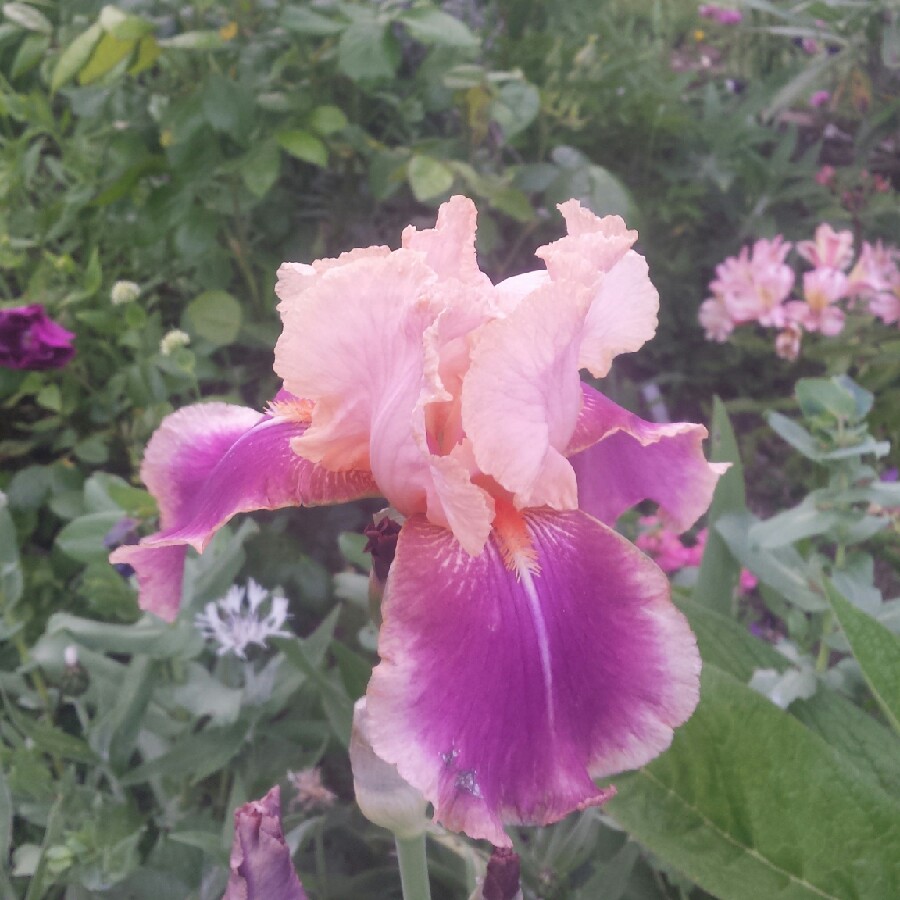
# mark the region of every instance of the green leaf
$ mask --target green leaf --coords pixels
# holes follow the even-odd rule
[[[454,179],[454,174],[451,168],[442,161],[423,155],[414,155],[409,162],[407,169],[407,178],[414,195],[420,202],[445,194],[452,186]]]
[[[11,796],[4,772],[0,766],[0,859],[6,860],[8,859],[11,842],[13,810]]]
[[[693,594],[695,601],[722,612],[730,612],[735,588],[739,579],[740,566],[730,551],[724,539],[715,528],[716,522],[723,516],[730,513],[741,513],[746,507],[744,474],[737,442],[724,404],[718,396],[713,399],[709,457],[711,461],[731,463],[730,468],[720,477],[715,490],[708,515],[708,538]]]
[[[84,741],[50,724],[33,720],[28,716],[19,712],[14,703],[3,694],[3,703],[10,721],[22,734],[34,741],[36,748],[41,752],[77,762],[96,764],[100,760]]]
[[[322,105],[313,109],[308,118],[309,127],[319,134],[326,136],[336,133],[346,127],[348,123],[347,117],[339,107],[331,105]]]
[[[121,62],[132,54],[137,44],[136,40],[128,39],[120,39],[106,32],[97,44],[87,64],[79,72],[79,82],[83,85],[91,84],[105,75]]]
[[[378,22],[372,17],[360,17],[344,30],[339,40],[338,49],[338,68],[348,77],[356,81],[393,78],[400,61],[400,51],[394,38],[387,29],[386,25]]]
[[[347,26],[346,22],[333,19],[305,7],[289,5],[282,12],[280,21],[284,28],[295,33],[325,36],[336,34],[342,31]]]
[[[10,77],[15,79],[28,72],[43,59],[50,45],[50,38],[42,34],[30,34],[22,42],[10,68]]]
[[[642,844],[721,900],[817,900],[898,896],[900,873],[896,866],[897,803],[798,721],[709,663],[704,669],[700,705],[692,718],[677,732],[671,749],[644,769],[615,778],[619,794],[604,808]]]
[[[864,612],[856,608],[837,591],[832,584],[826,582],[826,594],[833,613],[849,641],[852,653],[859,665],[865,679],[883,712],[895,730],[900,735],[900,638]]]
[[[11,516],[8,510],[8,503],[6,497],[0,495],[0,603],[4,609],[9,609],[21,598],[23,590],[23,577],[15,527]]]
[[[271,141],[266,141],[255,145],[240,163],[240,171],[242,179],[249,190],[258,198],[265,196],[278,179],[281,167],[281,154],[277,145]]]
[[[218,30],[199,30],[185,32],[163,40],[159,41],[160,46],[172,49],[201,50],[217,50],[225,47],[229,44],[222,36]]]
[[[39,32],[46,35],[52,34],[53,26],[49,19],[31,5],[23,2],[8,2],[3,5],[4,16],[12,22],[29,31]]]
[[[100,15],[99,23],[104,31],[122,40],[138,40],[153,32],[153,23],[139,16],[131,15],[125,13],[114,6],[108,5],[103,8]]]
[[[56,545],[63,553],[83,563],[99,562],[107,559],[110,551],[103,543],[104,538],[113,526],[123,518],[122,510],[108,510],[78,517],[64,527],[56,536]]]
[[[203,639],[191,622],[180,620],[171,624],[149,614],[130,626],[100,622],[63,613],[54,613],[48,621],[45,638],[53,639],[62,634],[68,643],[77,643],[98,652],[117,653],[145,654],[156,659],[189,658],[198,654],[203,647]]]
[[[808,565],[793,547],[785,547],[774,550],[763,550],[752,543],[748,534],[757,520],[749,512],[726,514],[716,522],[715,528],[724,539],[729,549],[742,565],[748,568],[763,582],[777,591],[790,602],[806,612],[821,612],[827,609],[827,603],[815,588]]]
[[[225,290],[210,290],[202,293],[189,303],[185,311],[185,322],[189,331],[217,346],[226,346],[233,343],[239,335],[242,323],[242,311],[239,301]]]
[[[307,131],[300,129],[293,129],[280,132],[276,135],[277,143],[286,151],[295,157],[301,160],[323,168],[328,165],[328,152],[326,146],[319,138]]]
[[[140,784],[154,777],[186,779],[193,784],[224,767],[237,755],[248,736],[245,724],[239,723],[226,728],[208,728],[200,732],[181,737],[170,750],[157,757],[134,768],[120,779],[121,786]]]
[[[829,378],[805,378],[798,381],[795,388],[795,395],[804,417],[810,418],[825,413],[836,419],[848,421],[857,421],[865,417],[871,410],[874,398],[873,394],[858,386],[849,378],[845,376]]]
[[[499,124],[506,138],[508,139],[524,131],[536,118],[540,110],[540,93],[534,85],[524,81],[511,81],[503,84],[490,106],[491,118]]]
[[[399,19],[414,39],[423,43],[454,47],[475,48],[479,42],[475,34],[462,22],[453,16],[432,7],[407,10],[400,14]]]
[[[808,495],[799,505],[751,526],[749,533],[750,542],[762,549],[773,549],[791,544],[802,539],[826,533],[840,520],[837,514],[820,510],[817,504],[817,495]]]

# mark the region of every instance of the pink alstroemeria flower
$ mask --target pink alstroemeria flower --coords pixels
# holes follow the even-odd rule
[[[831,268],[844,271],[848,268],[853,260],[854,252],[854,240],[852,232],[848,230],[837,232],[827,223],[822,223],[817,227],[813,241],[799,241],[796,246],[797,253],[815,268]]]
[[[593,781],[644,764],[664,750],[697,703],[700,660],[688,623],[671,602],[668,580],[656,565],[611,527],[621,512],[644,499],[654,500],[671,527],[684,531],[706,508],[723,466],[709,465],[702,455],[703,426],[645,422],[579,380],[580,368],[603,378],[616,355],[636,350],[656,332],[658,301],[644,259],[631,248],[637,236],[619,217],[598,218],[573,200],[561,205],[569,234],[537,251],[547,267],[494,284],[478,269],[475,252],[475,206],[456,196],[441,207],[434,230],[405,229],[400,250],[372,246],[308,265],[284,264],[276,287],[284,326],[274,357],[285,391],[265,414],[217,403],[189,406],[166,419],[148,446],[141,475],[160,503],[162,531],[112,555],[136,568],[143,606],[171,620],[178,610],[186,544],[202,550],[218,527],[238,511],[383,495],[405,518],[385,589],[377,665],[366,693],[372,748],[433,804],[435,818],[449,828],[508,847],[504,823],[546,824],[608,797]]]
[[[781,327],[784,323],[785,317],[783,305],[793,286],[795,278],[793,270],[784,261],[792,245],[779,235],[772,239],[760,239],[751,247],[744,246],[737,257],[728,257],[716,267],[716,278],[709,284],[714,297],[720,298],[734,324],[756,321],[765,326]]]
[[[792,301],[786,305],[789,321],[800,325],[805,330],[811,332],[817,331],[827,336],[834,336],[843,330],[845,319],[844,313],[835,303],[848,295],[848,277],[841,271],[831,268],[819,268],[804,273],[803,280],[804,301]]]

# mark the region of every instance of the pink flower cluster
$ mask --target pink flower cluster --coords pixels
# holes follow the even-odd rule
[[[678,533],[666,527],[660,518],[656,515],[640,517],[639,522],[641,531],[635,541],[636,546],[649,555],[663,571],[671,574],[683,568],[699,566],[702,560],[708,535],[708,529],[704,528],[697,533],[693,544],[689,546],[684,544]],[[748,569],[741,569],[739,585],[740,593],[745,594],[753,590],[759,584],[757,579]]]
[[[793,246],[779,235],[772,240],[762,239],[719,264],[710,286],[711,296],[701,304],[698,317],[708,339],[724,343],[737,325],[752,322],[779,329],[775,344],[777,355],[787,359],[797,358],[803,332],[817,332],[831,336],[842,332],[845,322],[845,307],[864,304],[870,313],[887,324],[900,322],[900,249],[891,245],[863,242],[858,256],[854,253],[854,241],[851,231],[836,231],[826,222],[816,228],[814,240],[797,242],[795,252],[813,268],[802,273],[797,296],[792,295],[797,277],[785,259]]]

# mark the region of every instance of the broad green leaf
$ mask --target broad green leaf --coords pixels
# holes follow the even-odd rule
[[[35,7],[23,2],[8,2],[3,5],[3,12],[5,17],[12,22],[29,31],[39,32],[46,35],[52,34],[53,26],[49,19]]]
[[[826,413],[836,419],[854,421],[864,418],[871,410],[874,399],[874,395],[855,384],[852,380],[845,376],[838,376],[833,378],[805,378],[798,381],[795,388],[795,395],[804,416],[811,417]]]
[[[44,58],[50,44],[50,38],[42,34],[30,34],[22,41],[10,68],[10,78],[15,79],[28,72]]]
[[[828,601],[835,616],[850,644],[851,650],[876,700],[894,729],[900,734],[900,638],[866,613],[856,608],[830,584],[825,584]]]
[[[278,179],[281,167],[281,152],[273,141],[265,141],[255,145],[240,163],[240,171],[242,179],[249,190],[258,198],[265,196]]]
[[[413,193],[417,200],[425,201],[444,194],[451,189],[454,179],[454,173],[444,162],[424,155],[414,155],[409,162],[407,169],[407,178]]]
[[[238,337],[242,323],[242,311],[239,301],[225,290],[210,290],[202,293],[187,305],[184,315],[188,330],[218,347],[232,344]]]
[[[783,414],[776,412],[769,412],[766,417],[768,425],[780,436],[803,455],[812,460],[817,460],[821,458],[821,450],[810,433],[804,428]]]
[[[399,20],[407,29],[413,38],[423,43],[445,46],[473,48],[478,47],[478,38],[463,22],[449,14],[433,8],[414,8],[400,13]]]
[[[120,39],[109,33],[105,33],[97,44],[88,62],[79,72],[78,79],[82,85],[90,84],[104,76],[117,65],[131,55],[137,45],[137,41],[130,39]]]
[[[711,425],[709,457],[712,462],[730,462],[730,467],[720,478],[716,486],[708,515],[708,538],[693,594],[696,601],[718,611],[730,612],[741,567],[730,551],[724,539],[715,528],[716,522],[725,514],[742,512],[746,506],[744,474],[737,442],[724,404],[719,397],[714,397]]]
[[[280,21],[284,28],[297,33],[324,36],[336,34],[342,31],[347,26],[347,22],[335,20],[304,6],[288,5],[282,12]]]
[[[704,667],[700,705],[692,718],[678,730],[670,750],[642,770],[616,777],[618,795],[604,808],[642,844],[721,900],[808,900],[891,897],[900,893],[900,871],[896,866],[896,831],[900,809],[897,802],[858,774],[854,766],[788,714],[709,663]]]
[[[196,30],[182,33],[166,39],[159,41],[160,46],[172,49],[201,50],[217,50],[226,47],[228,43],[218,30]]]
[[[339,131],[346,127],[348,123],[347,117],[339,107],[332,105],[323,105],[314,108],[308,117],[309,127],[321,135],[327,136]]]
[[[818,734],[858,769],[891,796],[900,797],[900,748],[896,734],[844,696],[821,685],[814,697],[793,702],[788,711],[805,725]]]
[[[248,736],[247,729],[243,722],[226,728],[207,728],[202,731],[181,737],[170,750],[157,757],[138,766],[125,774],[120,780],[120,785],[129,786],[142,783],[154,777],[186,779],[193,784],[226,766],[240,750]]]
[[[328,151],[324,144],[319,138],[307,131],[300,129],[293,129],[280,132],[276,135],[277,143],[286,151],[296,158],[320,167],[326,167],[328,163]]]
[[[103,30],[122,40],[138,40],[153,32],[153,23],[143,17],[128,14],[109,4],[102,9],[99,22]]]
[[[506,138],[510,138],[525,130],[536,118],[540,110],[540,93],[534,85],[524,81],[510,81],[501,86],[490,108],[491,118],[499,124]]]
[[[56,544],[62,552],[76,560],[85,563],[97,562],[106,560],[111,550],[103,544],[104,538],[113,526],[123,518],[123,512],[117,509],[80,516],[65,526],[56,537]]]
[[[154,36],[151,34],[140,39],[138,46],[138,50],[134,61],[128,70],[128,74],[132,76],[136,76],[147,69],[154,64],[161,54],[161,47]]]
[[[388,30],[386,25],[379,23],[373,18],[361,18],[348,26],[341,35],[338,46],[338,64],[340,71],[353,80],[368,80],[392,78],[400,61],[400,51],[395,39]]]

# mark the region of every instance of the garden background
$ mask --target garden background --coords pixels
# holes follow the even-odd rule
[[[258,514],[234,521],[187,570],[184,612],[172,626],[139,612],[133,585],[106,561],[110,548],[154,529],[156,505],[136,476],[146,442],[167,413],[202,397],[263,408],[277,390],[271,351],[280,329],[273,292],[276,267],[397,240],[404,225],[432,226],[438,203],[458,192],[477,202],[481,267],[496,281],[533,267],[532,250],[562,232],[555,205],[573,196],[598,214],[619,214],[635,229],[661,299],[659,333],[638,355],[620,357],[601,389],[646,418],[707,422],[711,458],[732,461],[703,527],[680,540],[681,562],[671,565],[675,596],[697,635],[704,660],[702,704],[667,753],[641,771],[616,777],[617,799],[546,828],[514,830],[525,898],[888,898],[900,895],[896,863],[900,849],[900,560],[896,447],[900,438],[900,332],[857,302],[839,335],[806,334],[795,360],[776,356],[771,330],[745,325],[723,342],[708,341],[697,315],[718,263],[760,238],[810,241],[821,222],[852,233],[854,243],[900,245],[900,10],[888,0],[772,3],[747,0],[723,10],[681,0],[302,2],[298,0],[124,0],[115,7],[90,0],[5,2],[0,27],[0,313],[34,303],[74,336],[75,355],[32,366],[8,355],[0,368],[0,701],[0,897],[220,897],[226,885],[233,810],[281,783],[286,839],[307,892],[316,899],[400,897],[392,837],[358,813],[347,755],[353,701],[363,693],[376,656],[362,531],[379,504]],[[289,599],[289,633],[239,659],[204,639],[193,617],[248,578]],[[434,897],[469,897],[491,849],[436,828],[428,837]],[[659,525],[632,513],[619,528],[661,555]]]

